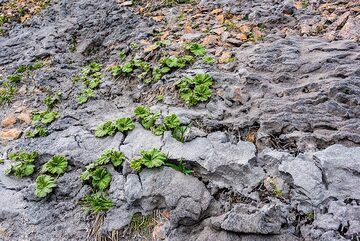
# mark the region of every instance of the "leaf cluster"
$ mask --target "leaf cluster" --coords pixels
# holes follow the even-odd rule
[[[184,101],[187,105],[192,106],[196,105],[200,102],[204,102],[209,100],[212,95],[211,85],[212,86],[213,85],[213,81],[212,77],[208,74],[202,73],[198,74],[197,74],[193,77],[185,77],[179,80],[176,84],[177,88],[179,89],[180,99]]]
[[[46,197],[46,196],[50,194],[57,185],[56,179],[65,172],[68,166],[68,160],[64,157],[59,155],[55,155],[48,161],[42,166],[41,173],[36,179],[35,186],[35,195],[40,198]]]
[[[164,165],[167,159],[167,155],[163,153],[159,150],[154,148],[155,149],[148,150],[144,150],[140,151],[140,155],[143,157],[137,159],[133,159],[130,163],[130,167],[134,170],[139,172],[141,171],[143,167],[150,168],[160,167],[160,166]]]
[[[8,82],[4,81],[0,87],[0,105],[7,103],[9,103],[13,100],[14,96],[17,91],[16,87],[12,84]]]
[[[155,113],[151,113],[149,108],[145,106],[137,106],[134,111],[135,115],[138,119],[141,125],[146,129],[153,129],[155,125],[155,123],[160,116],[160,112]]]
[[[18,177],[25,177],[29,176],[34,173],[35,169],[35,161],[38,157],[38,153],[36,152],[26,153],[28,152],[18,152],[16,153],[12,153],[9,155],[9,159],[14,161],[17,162],[10,167],[10,168],[5,171],[5,174],[10,175],[12,175]]]
[[[84,197],[82,201],[82,204],[88,207],[91,211],[95,213],[104,212],[108,211],[108,210],[114,206],[114,204],[104,193],[100,193],[98,192]]]
[[[127,117],[123,117],[125,118],[120,118],[115,121],[116,122],[108,121],[98,126],[95,131],[95,136],[98,137],[112,136],[117,132],[125,133],[126,132],[133,130],[135,127],[132,119]]]
[[[102,75],[101,71],[102,69],[102,65],[98,63],[94,62],[91,62],[91,63],[84,67],[81,71],[80,75],[75,77],[74,80],[77,81],[82,81],[86,88],[83,88],[78,95],[76,99],[79,104],[83,104],[87,102],[90,98],[96,97],[96,94],[94,90],[99,87],[99,86],[102,82]]]

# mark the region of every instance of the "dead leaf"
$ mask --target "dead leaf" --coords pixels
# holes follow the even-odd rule
[[[215,9],[211,11],[211,14],[215,14],[215,15],[220,13],[224,10],[220,8],[216,9]]]
[[[213,32],[219,35],[223,34],[225,32],[225,28],[223,27],[219,27],[221,28],[217,28],[210,31]]]
[[[188,20],[185,24],[185,25],[184,29],[185,33],[192,33],[193,29],[192,30],[191,24]]]
[[[153,44],[152,45],[148,45],[148,46],[144,48],[144,52],[146,53],[151,52],[159,47],[157,46],[159,45]]]
[[[216,16],[217,21],[221,24],[223,24],[225,20],[224,15],[221,14],[221,15]]]
[[[157,15],[159,16],[154,16],[153,19],[154,21],[159,22],[163,21],[164,17],[163,15]]]
[[[202,42],[203,45],[212,45],[217,43],[219,39],[220,38],[216,35],[209,35],[205,37]]]
[[[255,41],[256,40],[260,40],[262,37],[263,36],[262,33],[258,27],[254,27],[252,31],[254,36]]]
[[[7,130],[5,130],[1,131],[0,134],[0,139],[7,140],[15,140],[19,138],[21,134],[21,131],[19,129],[15,128]]]
[[[230,58],[231,60],[232,54],[229,52],[223,52],[221,56],[218,61],[220,62],[218,63],[225,63],[229,62]]]
[[[240,32],[243,33],[249,33],[250,31],[250,27],[247,25],[242,25],[240,28]]]

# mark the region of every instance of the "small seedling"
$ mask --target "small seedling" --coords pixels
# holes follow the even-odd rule
[[[11,84],[7,82],[3,82],[0,88],[0,105],[4,104],[5,103],[9,103],[13,100],[14,96],[17,91],[17,89]]]
[[[61,156],[53,156],[48,162],[43,165],[41,173],[48,173],[54,175],[58,175],[58,176],[64,173],[65,172],[68,165],[68,161],[65,157]]]
[[[190,43],[186,45],[185,48],[193,54],[198,57],[202,57],[206,54],[206,50],[204,46],[200,44],[196,43]]]
[[[115,125],[112,121],[107,121],[96,128],[95,135],[97,137],[104,137],[110,135],[110,136],[114,135],[117,131],[117,127]]]
[[[55,178],[48,175],[41,175],[36,178],[36,187],[35,192],[36,196],[42,198],[46,196],[51,193],[56,186],[57,186]]]
[[[83,204],[89,207],[90,210],[95,213],[103,212],[107,211],[114,206],[113,202],[108,198],[106,197],[104,193],[94,193],[96,194],[89,195],[85,197],[84,198],[82,201]]]
[[[189,169],[185,166],[184,161],[182,158],[177,164],[166,162],[165,165],[170,167],[185,174],[185,175],[189,175],[193,173],[193,170]]]
[[[134,170],[137,171],[141,171],[142,167],[152,168],[157,167],[164,165],[167,159],[167,155],[166,155],[159,150],[154,148],[154,149],[149,150],[145,151],[145,150],[140,151],[140,153],[142,157],[137,159],[133,159],[130,163],[130,167]]]
[[[92,89],[83,89],[80,94],[81,95],[78,95],[76,99],[79,104],[83,104],[87,102],[90,98],[95,97],[96,97],[96,94],[94,90]]]
[[[95,188],[97,190],[103,191],[107,189],[109,187],[112,177],[110,173],[104,168],[97,168],[90,174],[92,181],[91,181],[93,188]]]
[[[117,120],[116,119],[115,125],[118,131],[119,131],[123,133],[134,129],[135,127],[132,119],[130,118],[121,118]]]
[[[213,57],[209,56],[205,56],[204,55],[203,60],[206,64],[213,65],[211,64],[215,63],[215,59]]]
[[[57,112],[50,111],[46,110],[48,111],[36,112],[32,113],[32,123],[35,124],[39,123],[46,124],[50,124],[60,117],[59,113]]]
[[[59,92],[53,95],[49,95],[44,98],[43,102],[47,107],[50,110],[55,107],[56,104],[60,101],[61,97],[62,94]]]
[[[193,77],[185,77],[179,80],[176,85],[177,85],[178,89],[179,89],[180,97],[187,105],[192,106],[196,105],[200,102],[204,102],[210,99],[212,92],[210,88],[213,84],[213,82],[212,77],[208,74],[197,74]]]
[[[38,153],[36,152],[28,153],[24,152],[20,152],[18,153],[12,153],[9,155],[9,159],[14,161],[17,162],[10,167],[10,168],[5,171],[5,174],[9,175],[13,175],[17,177],[25,177],[29,176],[34,173],[35,169],[35,161],[38,157]]]

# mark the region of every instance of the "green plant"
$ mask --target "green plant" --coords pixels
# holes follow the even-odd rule
[[[102,191],[106,190],[109,186],[112,178],[111,174],[104,168],[96,168],[91,174],[92,182],[91,182],[93,187],[98,190]]]
[[[14,74],[12,75],[8,75],[7,78],[10,82],[15,83],[19,83],[21,81],[22,75],[20,74]]]
[[[0,158],[0,164],[4,164],[5,161],[4,160]]]
[[[165,165],[172,168],[185,174],[185,175],[189,175],[193,173],[193,170],[189,169],[185,166],[184,161],[182,158],[177,164],[166,162]]]
[[[36,178],[36,184],[35,195],[38,197],[42,198],[46,196],[51,193],[56,186],[57,186],[55,178],[52,177],[48,175],[41,175]]]
[[[191,52],[193,54],[198,57],[202,57],[206,54],[206,50],[204,46],[200,44],[196,43],[190,43],[186,44],[185,48]]]
[[[46,128],[41,127],[43,126],[37,125],[36,125],[33,130],[27,131],[25,134],[26,138],[29,138],[42,137],[46,136],[48,132],[48,129]]]
[[[107,211],[114,206],[113,202],[102,193],[94,193],[94,194],[86,196],[84,198],[82,201],[83,204],[89,207],[92,212],[97,213],[104,211]]]
[[[57,156],[53,156],[48,162],[43,165],[42,170],[43,173],[49,173],[53,175],[60,175],[64,173],[65,172],[68,165],[68,161],[65,157],[56,155]]]
[[[213,57],[209,56],[205,56],[204,55],[203,60],[206,64],[212,65],[211,64],[215,63],[215,59]]]
[[[126,55],[125,51],[119,51],[119,54],[118,52],[120,60],[123,61],[126,59]]]
[[[124,153],[111,149],[112,150],[107,150],[95,161],[96,165],[96,166],[105,165],[109,163],[110,162],[112,163],[114,167],[118,167],[125,161],[125,157]]]
[[[10,167],[10,168],[5,171],[5,174],[9,175],[13,175],[19,177],[25,177],[29,176],[34,173],[35,169],[35,165],[34,163],[35,161],[38,157],[38,153],[36,152],[29,153],[25,152],[19,152],[17,153],[12,153],[9,155],[9,159],[14,161],[17,162]]]
[[[145,118],[141,119],[141,122],[140,122],[142,126],[146,129],[151,129],[155,124],[155,123],[160,116],[160,113],[156,113],[154,114],[149,114],[151,115],[144,117]]]
[[[179,141],[180,142],[184,142],[185,140],[186,133],[188,129],[188,126],[180,126],[172,130],[172,137]]]
[[[32,120],[33,124],[41,123],[44,124],[50,124],[60,117],[59,113],[47,110],[47,111],[36,112],[32,113]]]
[[[315,217],[315,212],[313,211],[309,211],[311,212],[307,212],[305,215],[306,218],[309,223],[310,221],[310,223],[314,221]]]
[[[14,97],[14,96],[17,91],[17,89],[11,84],[7,82],[3,82],[0,88],[0,105],[1,105],[5,103],[10,103]]]
[[[205,74],[201,73],[203,74],[197,74],[193,77],[185,77],[179,80],[176,84],[179,90],[180,96],[180,97],[187,105],[192,106],[196,105],[200,102],[204,102],[208,100],[211,96],[212,92],[210,88],[213,84],[213,82],[212,78],[209,74]]]
[[[117,126],[111,121],[108,121],[98,126],[95,131],[95,136],[98,137],[104,137],[109,135],[111,136],[115,134],[117,130]]]
[[[160,116],[160,112],[152,114],[149,108],[144,106],[137,106],[134,111],[135,115],[140,121],[141,125],[146,129],[151,129],[154,125],[157,120]]]
[[[98,88],[102,81],[102,76],[101,72],[102,66],[101,64],[95,62],[91,62],[91,63],[84,67],[81,71],[81,72],[80,76],[76,76],[74,80],[80,80],[84,83],[87,88],[81,90],[80,94],[78,95],[76,99],[79,104],[83,104],[87,102],[91,97],[96,97],[96,93],[95,93],[94,89]]]
[[[92,89],[83,89],[79,95],[78,95],[76,99],[79,104],[83,104],[87,102],[90,98],[95,97],[96,97],[96,94],[94,90]]]
[[[47,106],[48,110],[53,109],[56,104],[57,103],[59,102],[62,94],[59,92],[53,95],[49,95],[44,98],[43,103]]]
[[[158,136],[165,134],[163,133],[168,129],[163,125],[159,125],[154,128],[152,130],[153,133]]]
[[[172,129],[178,128],[181,124],[180,119],[176,114],[171,114],[165,117],[163,123],[164,121],[164,124],[167,128],[171,130]]]
[[[160,166],[164,165],[166,160],[167,160],[167,155],[166,155],[159,150],[154,148],[154,149],[149,150],[145,151],[145,150],[140,151],[140,153],[142,157],[141,158],[132,160],[130,164],[130,167],[136,171],[140,171],[142,168],[144,166],[148,168],[160,167]]]
[[[165,97],[162,95],[158,95],[160,96],[156,96],[156,100],[159,102],[163,102]]]
[[[135,127],[135,126],[132,119],[127,117],[125,118],[121,118],[117,120],[116,119],[115,125],[118,131],[123,132],[129,131],[134,129]]]
[[[130,227],[131,231],[136,232],[146,232],[152,224],[154,222],[153,220],[153,216],[151,215],[143,215],[140,213],[135,213],[132,217],[130,224]]]

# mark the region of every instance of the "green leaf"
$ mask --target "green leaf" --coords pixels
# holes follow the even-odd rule
[[[140,159],[135,159],[131,160],[130,164],[130,168],[138,172],[140,172],[142,168],[142,164],[143,164],[141,157]]]
[[[102,191],[106,190],[109,186],[112,178],[111,174],[105,169],[103,168],[98,168],[93,171],[91,175],[92,177],[92,186],[96,189]]]
[[[153,133],[158,136],[163,135],[163,134],[166,130],[166,127],[163,125],[158,125],[157,127],[152,129]]]
[[[134,129],[135,127],[135,126],[131,118],[121,118],[117,120],[115,124],[118,130],[118,131],[123,132],[129,131]]]
[[[134,69],[133,70],[133,66],[134,68],[133,63],[129,63],[131,62],[127,63],[123,65],[121,71],[122,69],[122,72],[127,74],[132,73]]]
[[[113,150],[106,150],[95,162],[97,166],[109,164],[107,163],[111,162],[115,168],[119,166],[125,161],[125,157],[124,153],[111,149]]]
[[[150,168],[159,167],[163,165],[167,159],[167,156],[159,150],[157,149],[153,149],[146,151],[144,150],[139,153],[142,155],[142,163],[145,167]]]
[[[44,124],[49,124],[56,120],[60,116],[58,112],[50,112],[46,111],[43,115],[41,121]]]
[[[46,196],[51,193],[56,186],[57,186],[56,182],[54,178],[48,175],[41,175],[36,178],[36,187],[35,192],[36,196],[40,197],[41,198]]]
[[[68,165],[68,161],[65,157],[61,156],[53,156],[48,162],[43,165],[42,170],[43,173],[47,173],[59,175],[63,174],[65,172]]]
[[[206,54],[206,50],[204,46],[200,44],[196,43],[191,43],[186,45],[186,49],[187,49],[196,56],[201,57],[205,55]]]
[[[112,135],[111,136],[115,134],[117,130],[117,128],[112,121],[108,121],[100,125],[96,128],[95,135],[97,137],[104,137],[108,135]]]
[[[89,206],[90,209],[95,213],[101,212],[103,211],[107,211],[114,206],[113,202],[102,193],[94,193],[96,194],[89,195],[85,197],[84,197],[83,201],[85,205]]]
[[[215,59],[213,57],[209,56],[205,56],[204,55],[203,60],[206,64],[212,65],[211,64],[215,63]]]
[[[141,125],[146,129],[151,129],[154,125],[157,119],[159,118],[160,114],[161,113],[157,113],[144,117],[141,121]]]
[[[136,116],[137,117],[141,119],[146,117],[150,115],[150,109],[148,107],[144,106],[137,106],[134,111],[134,112]]]
[[[46,96],[43,101],[43,102],[47,107],[49,110],[53,108],[55,105],[55,104],[59,102],[62,94],[59,92],[53,95],[47,96]]]
[[[212,91],[210,90],[208,86],[204,85],[198,85],[200,86],[196,86],[194,90],[195,96],[195,98],[199,101],[203,102],[208,100],[211,96],[212,95]]]
[[[20,74],[13,74],[15,75],[11,75],[7,76],[7,79],[12,82],[15,83],[19,83],[21,81],[22,75]]]
[[[164,125],[169,129],[174,129],[179,127],[181,123],[179,118],[176,114],[172,114],[167,116],[164,118]]]

